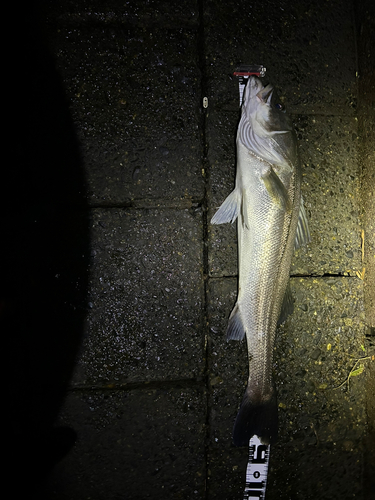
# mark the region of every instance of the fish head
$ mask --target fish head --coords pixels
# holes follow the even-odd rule
[[[264,137],[278,133],[292,132],[293,128],[292,122],[274,88],[271,84],[264,86],[259,77],[251,76],[246,86],[244,104],[244,110],[251,125],[258,136]]]
[[[296,139],[291,118],[286,112],[284,106],[279,98],[275,89],[271,84],[263,85],[262,81],[257,76],[250,76],[247,83],[244,94],[244,99],[242,107],[242,123],[239,128],[240,137],[245,146],[271,163],[287,163],[290,165],[295,163],[297,154],[296,145]],[[244,129],[240,131],[241,126]],[[269,141],[272,137],[273,141]]]

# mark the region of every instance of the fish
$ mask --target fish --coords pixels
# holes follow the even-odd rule
[[[230,315],[227,328],[227,340],[242,340],[246,335],[249,367],[247,386],[233,427],[233,443],[237,446],[247,446],[251,437],[256,435],[264,445],[277,442],[278,428],[278,410],[276,390],[272,375],[273,353],[276,329],[293,311],[293,299],[289,283],[291,262],[294,250],[311,241],[307,216],[301,195],[301,169],[298,152],[296,135],[291,118],[280,100],[274,87],[270,84],[264,85],[258,76],[250,76],[245,88],[236,140],[236,174],[235,187],[211,219],[212,225],[237,221],[238,251],[238,291],[236,303]]]

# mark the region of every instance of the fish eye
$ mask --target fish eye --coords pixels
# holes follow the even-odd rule
[[[275,108],[280,111],[285,112],[285,106],[281,103],[279,102],[275,104]]]

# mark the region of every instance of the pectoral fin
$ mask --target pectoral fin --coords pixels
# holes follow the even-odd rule
[[[212,216],[211,223],[214,224],[220,224],[230,222],[234,222],[238,216],[241,206],[241,197],[240,190],[236,187],[225,200],[213,217]]]
[[[290,212],[291,208],[291,203],[289,198],[288,193],[284,185],[272,167],[271,167],[269,171],[262,177],[262,179],[269,194],[271,198],[280,208]]]
[[[242,203],[241,207],[242,213],[242,218],[243,224],[248,230],[250,226],[249,221],[248,210],[248,206],[247,191],[245,190],[243,190]]]
[[[296,234],[295,241],[295,249],[299,248],[303,245],[308,243],[311,241],[308,223],[307,216],[305,211],[302,196],[301,199],[299,216]]]

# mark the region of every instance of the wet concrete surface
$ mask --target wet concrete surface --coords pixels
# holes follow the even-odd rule
[[[363,205],[371,208],[370,196],[363,196],[364,186],[371,186],[371,169],[364,167],[363,143],[368,145],[373,114],[357,112],[361,97],[358,81],[358,50],[366,51],[367,43],[360,44],[361,27],[373,19],[365,1],[362,11],[349,0],[294,3],[270,0],[261,3],[198,1],[66,1],[37,3],[34,12],[27,13],[21,32],[28,41],[35,25],[40,33],[37,44],[33,38],[20,71],[29,75],[28,88],[38,89],[38,79],[47,83],[35,99],[32,93],[28,100],[36,111],[64,93],[66,100],[34,125],[41,151],[46,137],[48,154],[36,180],[30,174],[20,193],[26,208],[16,213],[14,198],[7,196],[6,236],[13,241],[1,262],[11,262],[6,283],[12,284],[13,270],[18,269],[13,296],[6,285],[2,290],[0,315],[9,337],[10,360],[21,353],[21,360],[8,370],[17,384],[9,391],[12,410],[9,424],[14,431],[11,467],[27,480],[13,483],[13,490],[52,500],[173,499],[238,499],[243,497],[248,449],[233,447],[231,432],[247,378],[246,343],[225,342],[225,329],[237,292],[237,245],[235,225],[210,226],[210,217],[233,188],[235,172],[235,137],[239,116],[238,83],[232,74],[237,62],[263,64],[267,68],[266,79],[276,85],[291,114],[299,140],[303,179],[302,189],[312,237],[309,245],[296,252],[290,272],[295,311],[278,330],[274,356],[274,375],[278,392],[280,439],[272,450],[266,499],[289,500],[370,498],[372,477],[368,470],[374,454],[368,444],[373,437],[373,386],[369,383],[374,353],[372,315],[365,307],[363,283],[364,254],[362,230],[371,225],[371,217],[363,218]],[[29,315],[8,314],[8,303],[25,303],[24,296],[33,296]],[[63,134],[55,123],[48,136],[37,132],[68,114]],[[33,65],[33,49],[43,44],[42,70]],[[33,233],[29,219],[42,221],[46,232]],[[19,162],[21,174],[32,157],[25,153]],[[15,226],[29,234],[26,247]],[[70,141],[55,142],[50,138],[67,134]],[[46,66],[46,46],[55,62]],[[51,272],[59,285],[50,292]],[[27,271],[32,276],[25,286],[22,278]],[[202,107],[202,97],[208,97],[208,109]],[[39,178],[50,179],[40,189]],[[371,102],[371,85],[365,102]]]
[[[58,62],[59,70],[64,77],[74,119],[79,123],[78,132],[87,166],[88,200],[93,204],[122,204],[148,199],[161,199],[163,204],[169,199],[191,198],[202,199],[204,184],[201,172],[202,144],[200,138],[200,72],[197,63],[197,44],[198,16],[196,3],[186,2],[194,11],[181,15],[180,3],[158,2],[131,2],[124,6],[116,2],[107,2],[104,7],[102,2],[61,4],[58,8],[51,4],[47,17],[49,40]]]
[[[205,412],[204,387],[184,387],[176,383],[169,388],[147,389],[143,387],[130,390],[84,390],[71,393],[66,402],[63,419],[64,424],[80,429],[79,438],[68,459],[61,462],[53,478],[52,498],[194,498],[204,498],[205,456],[205,422],[201,419]]]
[[[168,208],[150,209],[96,209],[92,209],[91,236],[92,246],[89,303],[90,310],[87,316],[86,333],[73,381],[73,385],[128,383],[138,381],[189,379],[203,376],[205,368],[204,349],[204,339],[199,333],[202,329],[203,290],[202,235],[202,211],[198,209],[172,209]]]

